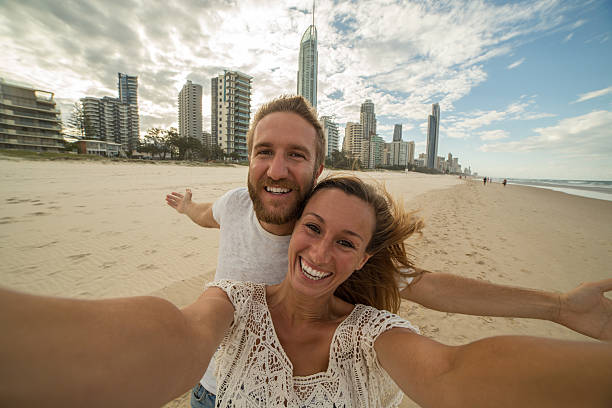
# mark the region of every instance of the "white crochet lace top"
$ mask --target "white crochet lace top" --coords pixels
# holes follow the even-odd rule
[[[328,370],[308,376],[293,376],[293,366],[278,340],[267,304],[265,285],[239,281],[221,280],[208,284],[224,289],[234,306],[234,319],[216,355],[217,407],[396,407],[401,401],[403,394],[379,363],[374,348],[374,342],[380,334],[394,327],[403,327],[418,332],[409,322],[389,312],[358,304],[344,321],[337,327],[331,343]]]

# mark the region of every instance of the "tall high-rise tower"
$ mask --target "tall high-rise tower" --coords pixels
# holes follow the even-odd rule
[[[248,157],[246,137],[249,127],[250,118],[251,82],[253,77],[238,71],[226,70],[217,77],[211,79],[211,117],[212,143],[216,141],[227,155],[235,153],[238,159],[246,161]]]
[[[179,133],[180,137],[188,137],[202,139],[202,86],[197,84],[193,84],[189,79],[179,93],[178,101],[179,111],[178,115],[179,127]]]
[[[304,33],[300,42],[299,63],[297,77],[297,93],[307,99],[313,107],[317,108],[317,86],[318,64],[317,37],[317,33],[314,21],[314,3],[313,6],[313,19],[312,24]]]
[[[128,106],[128,141],[127,145],[128,151],[132,151],[138,146],[139,138],[139,120],[138,97],[138,76],[132,76],[122,73],[118,73],[118,84],[119,98],[120,102]]]
[[[394,125],[393,142],[397,142],[402,141],[402,125],[400,124],[396,124]]]
[[[361,105],[360,118],[360,123],[363,129],[363,133],[362,154],[361,159],[365,168],[374,168],[375,162],[375,153],[376,145],[372,142],[376,134],[376,120],[374,104],[369,98]]]
[[[437,156],[439,139],[439,130],[440,112],[439,103],[432,104],[432,113],[428,119],[427,147],[427,168],[435,168]]]

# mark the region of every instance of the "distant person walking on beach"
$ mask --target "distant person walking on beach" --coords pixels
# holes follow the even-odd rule
[[[483,180],[483,185],[487,186],[486,185],[487,181],[487,177],[484,177]]]
[[[229,191],[213,203],[198,203],[191,201],[192,193],[188,189],[184,195],[176,192],[167,195],[166,200],[169,205],[202,227],[220,229],[217,267],[214,280],[227,279],[277,285],[283,279],[288,269],[288,250],[290,237],[303,202],[323,170],[324,152],[324,134],[316,112],[303,97],[280,97],[263,105],[256,114],[247,136],[249,167],[247,188],[240,188]],[[563,294],[510,287],[462,277],[449,273],[431,273],[414,267],[415,282],[406,287],[412,278],[400,283],[400,296],[429,308],[445,312],[478,315],[518,317],[552,320],[572,329],[597,338],[612,337],[612,325],[602,334],[600,322],[604,319],[607,303],[599,304],[600,293],[580,287],[567,294]],[[201,381],[193,390],[191,403],[194,408],[214,406],[217,385],[212,363]],[[584,302],[580,295],[591,301],[592,307],[577,307],[573,302]],[[563,311],[566,307],[584,311],[577,314]],[[568,301],[560,302],[559,296],[567,297]]]
[[[507,183],[507,179],[504,179],[502,183],[504,187],[505,187]]]

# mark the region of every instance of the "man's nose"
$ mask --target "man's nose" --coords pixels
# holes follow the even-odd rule
[[[267,173],[268,177],[274,180],[278,180],[282,179],[287,178],[288,174],[288,170],[286,160],[284,156],[279,154],[274,156],[271,161]]]

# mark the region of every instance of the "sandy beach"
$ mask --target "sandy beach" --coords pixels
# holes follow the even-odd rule
[[[147,295],[161,296],[180,306],[190,303],[201,293],[203,285],[212,279],[216,265],[218,230],[205,230],[165,205],[165,193],[191,188],[195,202],[213,201],[229,189],[246,185],[247,167],[203,167],[168,164],[53,162],[40,162],[0,157],[1,182],[0,187],[0,285],[35,294],[89,298]],[[607,278],[612,275],[612,202],[573,196],[558,192],[521,186],[495,184],[483,186],[481,182],[461,180],[454,176],[435,176],[416,173],[375,172],[358,174],[384,182],[394,195],[403,199],[407,208],[419,210],[426,223],[425,233],[410,240],[418,265],[426,269],[511,285],[559,291],[570,290],[582,282]],[[487,336],[503,334],[541,335],[567,339],[581,339],[585,337],[553,323],[523,319],[477,317],[435,312],[405,301],[400,314],[422,328],[423,334],[448,344],[460,344]],[[168,407],[188,407],[186,395],[170,403]],[[406,398],[401,407],[416,406]]]

